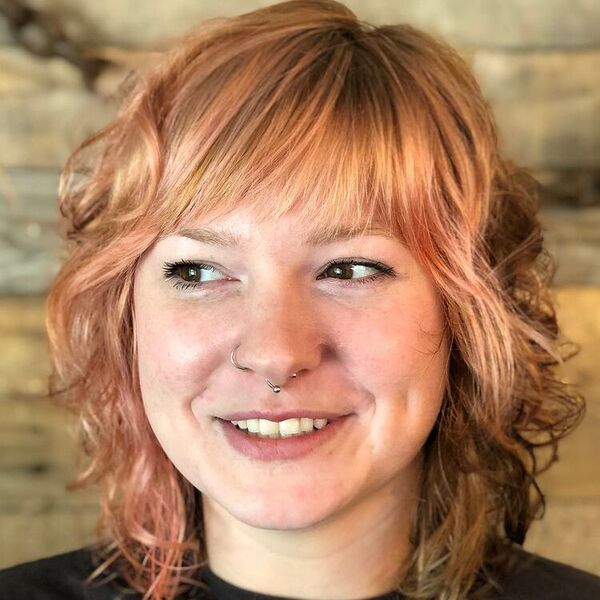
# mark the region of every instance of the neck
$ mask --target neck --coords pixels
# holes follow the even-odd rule
[[[264,529],[251,526],[235,518],[222,507],[203,494],[204,524],[209,566],[216,575],[233,585],[262,594],[307,599],[347,600],[369,598],[385,594],[396,589],[410,552],[409,535],[411,520],[416,510],[416,477],[412,477],[414,485],[406,486],[407,479],[403,478],[402,490],[396,481],[389,482],[384,488],[374,491],[370,496],[358,500],[336,513],[335,518],[329,518],[302,529]]]

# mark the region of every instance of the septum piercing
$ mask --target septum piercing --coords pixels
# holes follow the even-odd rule
[[[251,370],[247,367],[243,367],[238,364],[235,358],[235,351],[238,346],[236,346],[232,351],[230,355],[230,359],[233,365],[237,368],[241,370]],[[265,380],[274,393],[278,393],[281,391],[281,387],[272,383],[267,379]],[[293,373],[290,377],[292,378],[296,378],[297,374]]]

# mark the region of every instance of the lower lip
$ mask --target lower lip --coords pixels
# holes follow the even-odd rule
[[[266,437],[262,438],[248,434],[238,428],[229,421],[219,419],[227,440],[235,450],[251,458],[262,461],[288,460],[302,457],[312,452],[336,436],[345,425],[348,420],[349,415],[331,421],[323,428],[304,435],[297,435],[286,438],[275,439]]]

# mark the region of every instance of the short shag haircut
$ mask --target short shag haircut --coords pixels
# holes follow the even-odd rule
[[[550,286],[557,266],[542,244],[537,185],[530,173],[501,157],[493,115],[465,61],[443,41],[405,24],[376,27],[362,22],[342,4],[328,0],[300,0],[280,3],[237,17],[206,21],[165,51],[149,67],[131,75],[118,117],[75,149],[63,171],[59,192],[67,255],[47,300],[47,328],[53,367],[49,394],[77,415],[86,462],[73,487],[100,482],[102,503],[97,550],[104,561],[92,578],[111,567],[146,599],[171,599],[194,583],[198,568],[207,564],[200,492],[179,474],[160,446],[145,416],[138,382],[132,292],[136,264],[160,237],[198,219],[224,214],[241,206],[252,207],[260,218],[275,219],[293,209],[332,231],[351,223],[382,223],[405,245],[430,276],[442,298],[451,350],[442,409],[425,446],[421,501],[411,527],[412,552],[399,589],[411,599],[459,599],[478,583],[489,585],[507,563],[510,545],[523,543],[528,528],[544,504],[535,477],[553,461],[558,441],[576,426],[584,410],[583,397],[557,376],[555,369],[578,350],[560,338]]]

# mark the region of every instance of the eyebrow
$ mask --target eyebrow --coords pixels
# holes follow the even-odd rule
[[[381,227],[376,226],[364,229],[364,226],[345,226],[333,232],[318,230],[310,232],[303,240],[302,244],[316,246],[330,244],[337,241],[341,241],[354,238],[360,235],[381,235],[389,238],[393,237],[390,231]],[[196,228],[185,228],[175,232],[175,235],[186,237],[202,243],[229,248],[239,246],[243,241],[241,237],[235,233],[229,230],[222,230],[209,227],[200,227]]]

